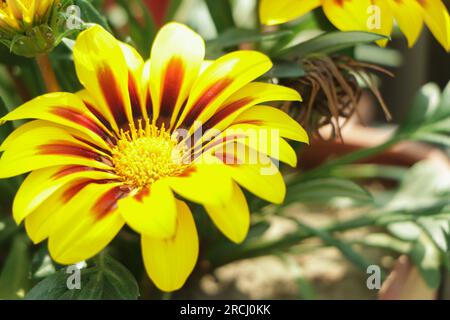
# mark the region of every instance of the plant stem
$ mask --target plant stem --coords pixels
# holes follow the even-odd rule
[[[36,60],[37,64],[39,68],[47,90],[47,92],[56,92],[60,91],[60,87],[55,74],[48,55],[47,54],[37,55]]]

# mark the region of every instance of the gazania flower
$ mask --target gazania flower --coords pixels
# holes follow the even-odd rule
[[[268,101],[299,100],[300,96],[294,90],[276,85],[253,81],[270,69],[272,64],[268,57],[256,51],[238,51],[227,54],[215,61],[204,61],[204,42],[197,34],[181,24],[172,23],[163,27],[156,37],[149,61],[144,62],[134,49],[118,41],[98,25],[80,33],[74,48],[74,59],[78,78],[86,89],[77,93],[54,93],[41,96],[17,108],[0,120],[35,119],[16,129],[1,145],[0,178],[6,178],[32,171],[20,187],[13,204],[13,214],[17,223],[23,222],[30,237],[36,244],[48,238],[49,252],[54,260],[62,264],[72,264],[92,257],[105,247],[126,224],[141,235],[143,259],[149,275],[160,289],[170,291],[181,287],[196,264],[199,246],[195,223],[186,200],[203,205],[213,222],[231,240],[238,243],[245,239],[249,226],[249,210],[241,187],[271,203],[283,202],[285,187],[281,174],[271,160],[280,160],[292,165],[296,165],[296,155],[283,138],[307,142],[307,134],[294,120],[278,109],[260,104]],[[250,152],[258,155],[256,162],[246,155]],[[261,143],[257,143],[248,132],[253,132]],[[267,135],[268,130],[275,130],[279,135]],[[272,151],[277,144],[279,152]]]
[[[0,0],[0,41],[6,45],[14,52],[21,55],[31,56],[48,51],[54,47],[55,35],[56,29],[56,19],[51,19],[54,15],[54,8],[59,4],[60,0]]]
[[[393,26],[394,18],[407,38],[410,48],[415,44],[425,23],[436,38],[446,50],[450,51],[450,18],[447,9],[441,0],[261,0],[260,11],[260,17],[263,24],[272,25],[283,23],[297,18],[320,6],[332,24],[342,31],[368,31],[390,36]],[[378,43],[385,46],[387,40],[383,40]]]

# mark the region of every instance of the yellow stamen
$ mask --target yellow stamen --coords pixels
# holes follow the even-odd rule
[[[163,128],[159,128],[147,121],[144,129],[141,121],[139,121],[137,130],[133,125],[129,131],[121,131],[120,139],[112,152],[113,156],[113,162],[116,172],[122,179],[125,183],[134,188],[141,188],[150,185],[157,180],[163,177],[176,176],[184,172],[189,165],[183,160],[187,150],[185,144],[179,144],[176,138]]]

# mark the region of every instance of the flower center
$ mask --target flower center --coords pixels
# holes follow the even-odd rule
[[[120,139],[112,152],[113,158],[113,163],[117,175],[127,184],[132,187],[137,188],[148,186],[160,178],[179,175],[185,171],[189,164],[183,161],[186,151],[185,145],[179,144],[175,137],[171,136],[164,128],[158,128],[155,126],[147,123],[144,130],[139,121],[139,129],[132,128],[126,132],[122,131]]]

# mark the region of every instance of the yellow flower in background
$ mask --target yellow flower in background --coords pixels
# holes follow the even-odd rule
[[[150,277],[161,290],[170,291],[180,288],[194,268],[198,255],[199,243],[195,224],[186,200],[203,205],[215,225],[232,241],[239,243],[246,237],[250,222],[249,210],[241,187],[270,202],[282,203],[285,193],[285,183],[272,158],[296,166],[296,154],[284,138],[307,142],[307,135],[300,125],[279,109],[259,104],[270,101],[300,101],[297,91],[277,85],[253,81],[269,70],[272,64],[268,57],[256,51],[238,51],[227,54],[214,61],[204,61],[204,40],[186,26],[172,22],[160,30],[153,45],[150,58],[146,63],[132,47],[118,41],[98,25],[79,34],[74,49],[74,61],[78,77],[85,89],[77,93],[54,93],[41,96],[19,107],[2,118],[1,122],[23,119],[35,119],[17,128],[0,146],[0,178],[6,178],[30,172],[18,191],[13,204],[13,214],[17,224],[25,220],[26,231],[35,244],[48,239],[49,252],[54,260],[63,264],[71,264],[93,257],[108,244],[125,224],[140,234],[144,264]],[[269,129],[279,133],[273,142],[266,133]],[[249,161],[249,151],[258,154],[258,161]],[[255,133],[261,144],[250,138],[249,132]],[[268,147],[277,143],[278,153]]]
[[[394,18],[406,38],[410,47],[414,46],[423,27],[424,22],[446,51],[450,51],[450,18],[447,8],[441,0],[261,0],[260,11],[260,17],[263,24],[272,25],[284,23],[295,19],[322,5],[322,7],[326,16],[335,27],[343,31],[368,31],[389,36],[392,31]],[[386,40],[378,42],[382,45],[386,45]]]
[[[0,0],[0,42],[8,47],[10,51],[18,55],[29,57],[33,57],[50,52],[57,44],[60,33],[56,7],[60,4],[60,0]]]
[[[24,32],[34,26],[41,24],[46,23],[48,18],[52,11],[53,7],[59,3],[59,0],[0,0],[0,32],[6,33],[15,31]]]

